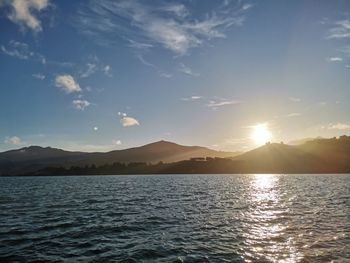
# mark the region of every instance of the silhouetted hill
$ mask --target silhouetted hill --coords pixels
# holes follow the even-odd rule
[[[12,150],[0,153],[0,174],[4,173],[8,173],[13,174],[32,171],[49,165],[65,163],[66,162],[73,162],[78,161],[84,158],[89,154],[81,152],[71,152],[49,147],[31,146],[15,150]]]
[[[79,164],[94,164],[98,165],[107,164],[115,162],[127,163],[132,162],[143,162],[154,163],[162,161],[163,162],[175,162],[197,157],[224,157],[226,158],[233,157],[239,154],[239,153],[217,151],[203,147],[195,146],[185,146],[166,141],[159,141],[138,147],[121,150],[117,150],[105,153],[98,153],[90,154],[86,160],[79,162]]]
[[[243,154],[234,158],[234,160],[239,160],[244,162],[243,171],[249,173],[346,173],[350,172],[350,137],[346,136],[341,136],[340,138],[324,139],[316,139],[308,141],[303,144],[294,146],[274,143],[268,144]]]
[[[23,174],[43,175],[76,174],[133,174],[162,173],[350,173],[350,137],[345,136],[339,138],[325,139],[315,139],[300,145],[290,145],[271,143],[240,155],[235,153],[215,151],[204,147],[179,145],[171,142],[161,141],[133,148],[102,153],[93,153],[71,152],[58,149],[33,146],[16,150],[0,153],[0,174],[4,175]]]
[[[350,172],[350,136],[340,136],[339,138],[323,139],[317,139],[309,141],[304,144],[298,146],[298,150],[299,149],[306,153],[311,154],[316,157],[319,163],[319,166],[322,166],[323,171],[331,173],[337,171]]]
[[[310,141],[312,141],[318,139],[323,139],[322,137],[318,137],[314,138],[308,137],[310,138],[305,138],[294,140],[288,142],[288,145],[301,145]]]
[[[49,147],[44,148],[39,146],[32,146],[0,153],[0,174],[16,174],[32,172],[48,166],[61,166],[68,167],[74,165],[78,166],[111,164],[117,162],[123,163],[140,162],[156,163],[161,161],[166,162],[175,162],[197,157],[233,157],[239,153],[215,151],[204,147],[194,146],[185,146],[170,142],[164,141],[160,141],[142,146],[128,149],[111,151],[104,153],[95,153],[73,152],[63,150]]]
[[[234,158],[234,160],[239,160],[244,162],[243,171],[250,173],[307,173],[312,172],[312,168],[316,165],[318,161],[316,157],[299,149],[295,146],[292,146],[283,144],[271,143],[258,148],[243,154]]]
[[[3,160],[8,160],[16,162],[26,161],[41,160],[56,159],[72,157],[77,156],[86,155],[86,153],[80,152],[75,152],[65,151],[60,149],[48,147],[32,146],[14,150],[12,150],[0,153],[0,159]]]

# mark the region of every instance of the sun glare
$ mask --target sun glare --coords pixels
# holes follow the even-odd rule
[[[254,126],[253,127],[253,131],[251,137],[251,138],[257,145],[261,145],[264,144],[269,141],[272,137],[272,135],[268,128],[268,127],[267,123],[261,123],[263,124],[258,124]]]

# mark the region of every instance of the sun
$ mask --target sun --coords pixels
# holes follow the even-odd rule
[[[258,145],[262,145],[268,142],[272,137],[272,135],[270,131],[269,132],[268,124],[266,123],[260,123],[258,124],[257,124],[252,127],[253,129],[251,136],[251,139]]]

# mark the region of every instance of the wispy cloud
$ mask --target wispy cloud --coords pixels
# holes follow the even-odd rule
[[[289,100],[293,102],[301,102],[301,99],[296,97],[290,97]]]
[[[55,83],[56,87],[60,88],[68,94],[71,93],[76,92],[80,92],[81,90],[80,85],[76,82],[72,76],[68,74],[63,74],[65,75],[60,75],[56,76],[55,81]]]
[[[328,18],[323,24],[324,24],[329,27],[328,28],[326,35],[326,39],[331,40],[332,40],[336,43],[339,43],[339,45],[343,45],[335,49],[338,55],[333,57],[330,57],[326,60],[329,62],[342,62],[342,61],[346,62],[346,60],[350,58],[350,45],[344,46],[344,41],[348,40],[350,37],[350,20],[348,19],[339,19],[335,21],[331,22]],[[337,41],[334,40],[339,40]]]
[[[4,141],[4,143],[12,145],[19,145],[23,144],[22,139],[17,136],[13,136],[11,137],[6,137]]]
[[[109,77],[112,77],[112,71],[111,73],[112,69],[110,65],[107,65],[103,67],[102,70],[105,75]]]
[[[93,74],[97,71],[97,65],[93,63],[87,63],[86,66],[86,70],[83,72],[82,73],[80,76],[82,78],[86,78]]]
[[[302,115],[299,113],[289,113],[291,114],[287,114],[286,117],[298,117]]]
[[[195,72],[190,68],[184,64],[182,63],[180,63],[179,66],[180,66],[179,71],[183,73],[191,76],[196,77],[200,76],[200,74],[196,72]]]
[[[222,100],[214,100],[208,101],[210,102],[206,105],[210,108],[214,110],[218,109],[219,108],[224,106],[240,104],[241,102],[242,101],[232,100],[220,99]]]
[[[46,64],[46,58],[42,55],[39,53],[35,52],[31,50],[28,44],[21,42],[13,40],[10,40],[7,46],[2,45],[1,44],[0,49],[2,53],[22,60],[34,60],[39,62],[43,64]]]
[[[82,100],[78,99],[79,100],[73,100],[72,103],[75,109],[83,111],[86,108],[92,104],[90,102],[86,100]]]
[[[172,74],[164,72],[159,72],[159,75],[164,78],[172,78]]]
[[[81,32],[94,37],[104,43],[114,41],[118,38],[127,39],[128,45],[134,48],[155,48],[160,46],[178,55],[183,55],[193,48],[201,46],[208,40],[216,38],[222,38],[226,36],[225,32],[230,28],[234,26],[241,26],[244,22],[246,11],[252,6],[240,3],[239,5],[229,4],[226,7],[218,3],[216,8],[205,11],[201,14],[194,15],[188,5],[163,1],[155,3],[149,2],[133,1],[117,1],[108,0],[104,1],[92,1],[79,10],[77,25]]]
[[[8,9],[7,17],[13,22],[23,27],[26,27],[36,32],[42,31],[42,26],[40,21],[37,15],[39,13],[45,9],[49,6],[49,0],[2,0],[0,3],[0,7],[7,7]]]
[[[327,58],[327,61],[332,62],[339,62],[343,61],[343,58],[339,57],[331,57]]]
[[[349,38],[350,36],[350,20],[346,19],[342,20],[339,20],[333,23],[332,24],[331,28],[328,31],[326,38],[331,39],[338,39]]]
[[[118,139],[114,139],[113,141],[112,139],[112,144],[115,145],[121,145],[122,143],[122,141]]]
[[[109,65],[102,63],[99,58],[95,55],[91,55],[89,56],[88,57],[88,61],[84,67],[84,68],[80,70],[80,77],[82,78],[86,78],[98,72],[102,72],[105,75],[109,77],[112,77],[112,67]]]
[[[32,74],[33,77],[40,80],[43,80],[47,77],[45,75],[41,73],[36,73],[38,74]]]
[[[330,124],[326,127],[330,130],[350,130],[350,124],[346,123],[340,123],[332,124],[332,123]]]
[[[203,98],[202,96],[193,96],[189,97],[181,98],[182,101],[194,101],[199,100]]]

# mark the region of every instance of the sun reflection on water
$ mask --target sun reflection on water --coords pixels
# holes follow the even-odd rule
[[[288,236],[287,230],[289,226],[288,215],[289,211],[287,206],[281,198],[281,190],[279,187],[280,176],[271,174],[257,174],[252,176],[247,199],[249,209],[245,217],[244,227],[246,230],[244,234],[245,239],[244,244],[244,248],[242,252],[242,258],[247,262],[257,262],[255,261],[269,262],[290,263],[299,262],[303,257],[296,247],[296,243],[293,237]]]

